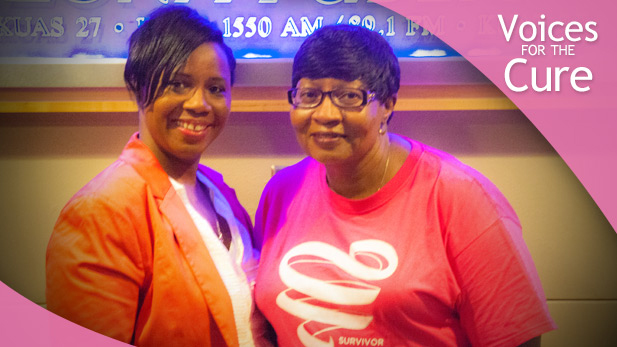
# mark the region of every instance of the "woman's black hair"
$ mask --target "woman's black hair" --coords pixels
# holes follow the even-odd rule
[[[317,79],[324,78],[334,78],[349,81],[360,80],[370,92],[375,93],[376,97],[382,104],[397,94],[400,86],[400,70],[398,60],[388,42],[378,33],[359,26],[340,24],[324,26],[314,32],[304,41],[294,58],[292,74],[292,87],[295,87],[301,78]]]
[[[231,75],[230,84],[234,84],[236,62],[231,49],[224,43],[222,33],[215,23],[202,16],[195,10],[187,6],[175,5],[166,5],[156,9],[149,16],[132,34],[129,40],[129,50],[124,72],[124,78],[128,89],[135,97],[140,108],[144,108],[151,104],[165,89],[173,75],[187,60],[190,55],[196,48],[205,43],[217,43],[225,52]]]

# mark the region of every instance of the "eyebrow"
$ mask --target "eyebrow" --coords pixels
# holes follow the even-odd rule
[[[171,76],[171,79],[176,78],[190,79],[190,75],[181,72],[177,72]]]
[[[221,77],[213,77],[208,79],[209,82],[227,82],[227,80],[225,78]]]
[[[174,78],[176,78],[193,79],[192,75],[178,71],[173,77]],[[222,82],[224,83],[228,81],[225,78],[221,77],[212,77],[208,79],[207,82]]]
[[[356,80],[353,81],[344,81],[335,83],[332,87],[334,89],[348,88],[357,89],[365,89],[367,88],[365,84],[365,83],[361,82],[361,80],[359,85],[353,85],[355,81]],[[314,81],[304,81],[304,83],[300,82],[296,85],[299,85],[298,88],[304,88],[321,89],[322,87],[323,86],[318,86],[319,83],[314,83]]]

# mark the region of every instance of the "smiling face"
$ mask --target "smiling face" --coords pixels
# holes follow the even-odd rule
[[[295,129],[297,140],[307,154],[323,164],[358,163],[372,151],[376,150],[380,135],[379,130],[381,123],[386,121],[392,111],[393,105],[390,101],[382,105],[379,101],[371,101],[365,107],[340,109],[333,104],[327,95],[321,104],[315,108],[292,108],[290,113],[292,125]],[[326,92],[336,89],[345,88],[365,89],[362,82],[358,80],[350,82],[338,79],[330,78],[315,79],[301,78],[297,84],[296,88],[314,88]]]
[[[196,165],[205,150],[221,132],[229,115],[231,98],[230,71],[224,51],[215,43],[203,43],[191,53],[186,62],[172,77],[169,84],[153,102],[140,111],[140,138],[152,151],[164,168],[179,163],[186,165]]]

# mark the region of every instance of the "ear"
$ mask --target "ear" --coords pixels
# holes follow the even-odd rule
[[[385,115],[385,120],[388,121],[392,114],[397,101],[397,94],[395,94],[392,96],[383,103],[386,112]]]

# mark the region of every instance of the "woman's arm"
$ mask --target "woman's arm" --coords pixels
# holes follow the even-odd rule
[[[140,287],[144,279],[144,270],[134,227],[127,216],[113,203],[85,197],[70,202],[62,212],[57,222],[48,245],[46,263],[46,287],[47,309],[75,323],[113,338],[126,342],[131,342],[140,298]]]

